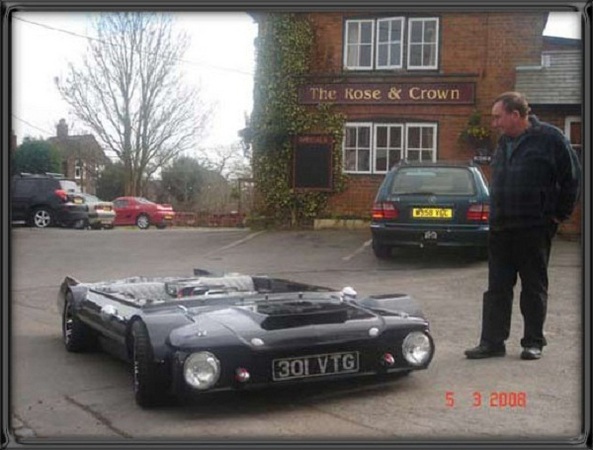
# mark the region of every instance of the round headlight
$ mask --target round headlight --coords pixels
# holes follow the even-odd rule
[[[408,334],[404,340],[402,347],[403,355],[408,363],[414,366],[422,366],[429,360],[432,354],[432,347],[429,336],[422,332],[416,331]]]
[[[218,380],[220,375],[220,362],[214,355],[208,352],[192,353],[185,361],[183,371],[185,380],[191,387],[200,390],[210,389]]]

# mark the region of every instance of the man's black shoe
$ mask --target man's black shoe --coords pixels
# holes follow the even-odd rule
[[[542,355],[542,351],[540,348],[536,347],[525,347],[520,355],[521,359],[526,360],[535,360],[540,359]]]
[[[491,347],[483,345],[479,345],[471,349],[466,350],[465,354],[468,359],[480,359],[492,357],[502,357],[506,355],[506,351],[505,347]]]

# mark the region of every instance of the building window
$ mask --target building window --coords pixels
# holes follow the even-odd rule
[[[402,69],[404,18],[397,18],[379,19],[377,22],[377,52],[376,67],[379,69]]]
[[[410,18],[406,21],[406,17],[390,17],[388,18],[349,20],[345,22],[344,68],[350,70],[369,70],[400,69],[404,68],[404,49],[407,49],[407,70],[438,69],[439,18]],[[404,40],[406,22],[408,28],[407,35],[407,44]]]
[[[75,162],[74,173],[74,178],[78,180],[82,178],[83,162],[79,159],[78,158]]]
[[[373,45],[374,24],[374,20],[357,20],[355,21],[347,21],[346,26],[345,67],[353,69],[372,69],[373,51],[374,43]]]
[[[408,69],[436,69],[438,57],[438,19],[434,18],[415,19],[409,19],[408,38]]]
[[[362,123],[360,124],[350,124],[346,125],[344,137],[344,171],[354,173],[371,173],[370,163],[371,157],[371,138],[372,124],[368,123]]]
[[[581,121],[581,117],[573,116],[569,116],[565,118],[565,134],[571,145],[581,160],[582,162],[582,144]]]
[[[436,150],[437,124],[431,123],[398,123],[388,124],[380,123],[376,124],[370,123],[347,123],[345,127],[343,146],[343,172],[360,174],[377,173],[386,173],[396,164],[403,159],[411,161],[436,161]]]

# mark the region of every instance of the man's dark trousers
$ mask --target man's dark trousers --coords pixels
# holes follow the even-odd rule
[[[483,307],[481,344],[494,347],[501,347],[510,335],[513,295],[513,290],[519,274],[521,281],[520,309],[524,319],[524,334],[520,346],[541,348],[546,345],[543,329],[547,309],[548,287],[548,276],[547,271],[552,239],[556,232],[558,225],[551,222],[548,226],[499,230],[491,229],[489,236],[489,275],[488,288],[483,297]]]

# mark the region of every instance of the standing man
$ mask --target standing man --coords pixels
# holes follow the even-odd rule
[[[546,344],[543,327],[546,316],[548,292],[548,264],[552,240],[561,222],[569,218],[577,201],[580,179],[580,165],[576,154],[560,130],[529,115],[530,109],[524,96],[517,92],[505,92],[495,99],[492,108],[492,126],[502,134],[491,164],[491,183],[488,290],[483,294],[482,327],[479,345],[464,352],[467,358],[474,359],[502,356],[506,355],[505,342],[510,334],[513,292],[519,274],[521,281],[520,308],[524,321],[521,359],[530,360],[539,359]]]

